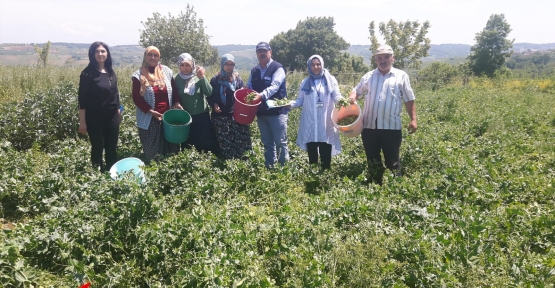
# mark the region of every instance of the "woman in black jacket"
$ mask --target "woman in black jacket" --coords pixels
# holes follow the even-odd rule
[[[81,73],[80,78],[78,99],[79,105],[79,133],[88,134],[91,144],[91,160],[93,167],[96,167],[103,171],[109,170],[112,165],[117,161],[117,154],[116,150],[121,119],[120,100],[116,74],[112,67],[112,60],[108,45],[105,43],[97,41],[90,46],[88,54],[89,58],[89,64]],[[105,166],[102,159],[103,150],[105,150]]]

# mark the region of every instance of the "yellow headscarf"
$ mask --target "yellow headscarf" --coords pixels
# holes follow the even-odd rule
[[[159,64],[154,69],[154,73],[150,73],[148,64],[146,60],[147,58],[147,54],[154,51],[160,56],[160,52],[158,48],[154,46],[150,46],[145,49],[141,70],[141,82],[140,95],[144,97],[147,87],[152,86],[157,86],[160,90],[165,88],[165,77]]]

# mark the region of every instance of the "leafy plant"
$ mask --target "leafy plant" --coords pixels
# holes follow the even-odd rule
[[[77,89],[72,83],[60,83],[58,86],[48,91],[31,93],[27,95],[24,101],[7,105],[2,109],[3,113],[0,116],[0,124],[3,128],[0,132],[0,137],[7,140],[17,149],[22,150],[31,148],[35,142],[44,147],[51,145],[54,141],[64,139],[70,137],[77,138],[76,123],[78,123],[77,110]]]
[[[549,92],[539,93],[525,85],[518,89],[508,88],[507,79],[472,79],[468,87],[450,86],[417,90],[419,110],[419,133],[404,136],[401,152],[404,178],[385,173],[382,185],[371,183],[361,138],[341,138],[342,152],[332,158],[332,169],[323,170],[307,164],[306,152],[295,146],[300,110],[289,112],[290,161],[271,170],[266,169],[257,125],[250,125],[254,150],[243,160],[221,160],[210,154],[187,150],[144,168],[147,183],[140,184],[130,177],[115,182],[109,175],[89,168],[88,140],[74,137],[37,141],[28,149],[21,150],[5,140],[0,142],[0,282],[7,287],[76,287],[89,280],[93,287],[388,287],[548,287],[555,282],[555,235],[552,230],[555,223],[555,154],[552,143],[554,135],[551,107],[545,104],[555,96]],[[124,115],[118,149],[120,157],[142,157],[133,115]],[[301,73],[287,76],[303,78]]]

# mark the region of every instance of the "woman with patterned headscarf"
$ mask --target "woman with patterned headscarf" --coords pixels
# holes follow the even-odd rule
[[[218,142],[220,156],[225,159],[238,158],[246,158],[245,152],[252,150],[252,144],[249,126],[237,123],[233,118],[234,98],[234,92],[245,85],[235,68],[234,56],[230,54],[224,54],[220,62],[220,72],[213,77],[210,82],[213,89],[211,97],[208,98],[209,104],[213,107],[212,120],[216,134],[217,144]]]
[[[335,107],[334,103],[337,103],[342,97],[337,81],[324,66],[324,61],[320,55],[312,55],[307,62],[307,66],[309,77],[305,78],[301,83],[297,99],[292,103],[291,108],[295,108],[302,107],[298,133],[296,144],[303,150],[308,152],[309,160],[309,164],[314,164],[318,163],[318,155],[320,155],[322,168],[326,169],[330,168],[332,156],[337,154],[341,151],[341,147],[339,133],[333,125],[331,118],[331,113]]]
[[[172,70],[168,67],[160,64],[160,51],[155,46],[149,46],[145,50],[141,68],[134,72],[132,79],[133,84],[132,91],[133,100],[136,106],[136,116],[140,139],[147,164],[152,160],[159,161],[161,157],[170,154],[179,152],[179,144],[172,144],[166,141],[164,137],[163,130],[162,116],[170,107],[182,109],[173,77]]]
[[[186,148],[188,149],[194,146],[199,151],[216,153],[216,141],[213,127],[210,119],[209,106],[207,99],[212,93],[212,87],[209,82],[205,77],[205,68],[195,65],[195,61],[191,55],[187,53],[179,55],[177,63],[179,67],[179,71],[174,79],[183,109],[189,113],[192,117],[192,122],[190,125],[189,137],[186,142],[181,144],[182,149]]]

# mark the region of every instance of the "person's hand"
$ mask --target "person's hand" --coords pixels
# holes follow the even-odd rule
[[[121,123],[123,118],[121,112],[121,111],[119,108],[118,111],[119,123]]]
[[[154,110],[150,110],[150,114],[158,120],[161,121],[162,119],[162,114]]]
[[[356,101],[356,94],[355,92],[351,92],[351,94],[350,94],[348,99],[349,99],[351,104],[354,104]]]
[[[219,105],[216,103],[214,103],[214,112],[219,113],[221,113],[222,112]]]
[[[175,103],[173,106],[174,109],[179,109],[184,110],[182,106],[181,107],[180,103]]]
[[[205,68],[201,66],[197,66],[197,69],[196,74],[199,79],[203,79],[205,76]]]
[[[86,123],[80,123],[79,125],[78,132],[84,135],[88,134],[87,133],[87,127]]]
[[[411,120],[409,124],[407,129],[409,134],[414,134],[412,133],[416,132],[417,128],[417,121],[415,120]]]
[[[256,97],[251,101],[255,103],[261,100],[262,99],[262,95],[261,94],[257,92],[256,95]]]

